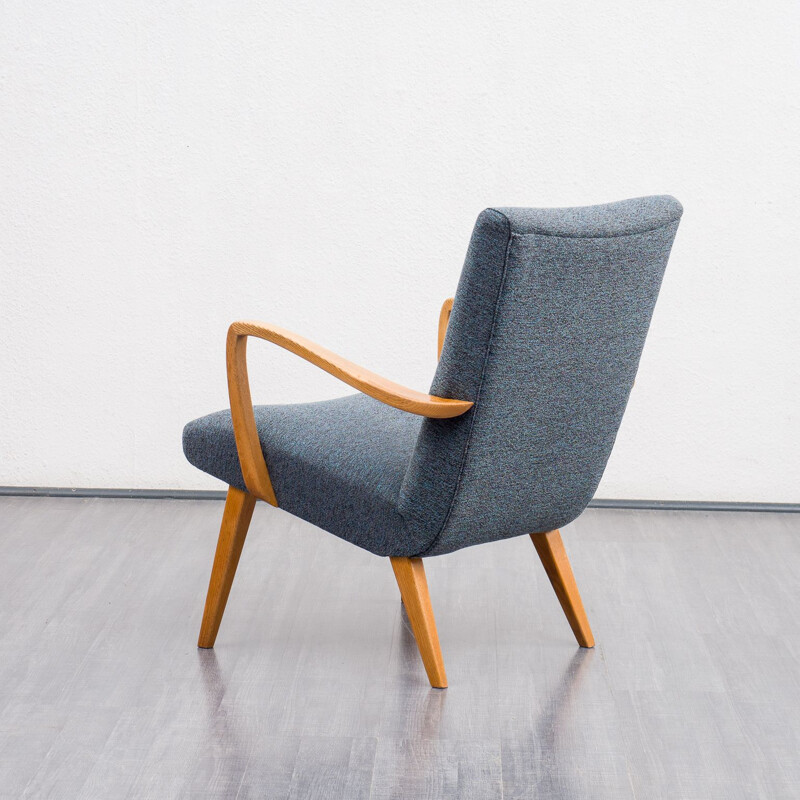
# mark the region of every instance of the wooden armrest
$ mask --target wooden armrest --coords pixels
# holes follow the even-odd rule
[[[270,481],[257,433],[247,371],[246,354],[247,337],[252,336],[274,343],[306,360],[356,389],[386,404],[407,412],[427,417],[440,419],[461,416],[473,406],[472,402],[438,397],[418,392],[388,380],[349,361],[305,338],[276,326],[247,321],[237,321],[230,326],[227,339],[227,374],[233,427],[245,484],[251,493],[277,506],[277,501]]]
[[[437,358],[440,358],[442,351],[451,313],[453,306],[454,298],[447,298],[444,302],[441,308],[439,320],[438,333],[438,343]]]

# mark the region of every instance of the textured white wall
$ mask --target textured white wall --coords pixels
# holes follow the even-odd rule
[[[180,445],[181,425],[190,418],[226,406],[223,335],[231,319],[249,317],[279,322],[409,386],[426,389],[433,371],[438,305],[455,287],[474,219],[486,205],[575,205],[661,192],[677,195],[686,209],[627,415],[598,497],[799,501],[800,355],[798,236],[800,213],[799,5],[793,0],[763,4],[712,2],[461,3],[63,2],[5,1],[0,16],[0,169],[0,338],[0,485],[222,488],[184,463]],[[346,393],[341,384],[268,345],[252,344],[253,395],[259,403],[324,398]]]

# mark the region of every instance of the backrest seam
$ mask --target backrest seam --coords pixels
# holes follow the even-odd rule
[[[591,240],[625,238],[658,231],[680,221],[680,218],[651,228],[649,228],[638,231],[606,235],[574,235],[554,233],[543,231],[530,231],[522,233],[511,230],[511,236],[521,238],[532,236],[539,236],[555,238],[574,239],[584,239]],[[496,209],[489,209],[495,212]]]
[[[504,256],[501,280],[493,312],[491,328],[485,352],[471,418],[470,423],[462,453],[455,487],[443,522],[439,530],[429,545],[419,556],[423,556],[435,547],[445,530],[450,519],[461,484],[473,431],[476,416],[480,407],[479,403],[483,387],[485,376],[495,332],[498,312],[506,280],[507,269],[511,245],[514,238],[510,221],[506,215],[495,209],[487,209],[497,214],[505,220],[508,228],[508,237]]]

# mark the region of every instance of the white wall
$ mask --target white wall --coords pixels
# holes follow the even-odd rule
[[[25,2],[4,0],[0,20],[0,169],[0,341],[0,485],[223,488],[183,462],[180,428],[190,418],[226,406],[224,330],[235,317],[261,318],[296,329],[359,362],[415,388],[427,388],[433,371],[438,305],[455,287],[474,219],[486,205],[583,205],[652,193],[673,193],[686,208],[627,415],[598,497],[799,501],[799,475],[800,127],[800,6],[793,0],[756,4],[716,2],[426,3]],[[343,395],[342,385],[270,346],[253,344],[250,357],[256,402],[280,402]]]

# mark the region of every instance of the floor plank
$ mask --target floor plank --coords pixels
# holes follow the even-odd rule
[[[428,560],[426,566],[450,687],[442,692],[429,687],[389,564],[264,504],[258,504],[215,649],[201,652],[195,646],[223,503],[204,501],[0,497],[0,798],[394,798],[796,798],[800,775],[800,514],[590,510],[562,533],[598,644],[594,650],[579,650],[527,536]]]

